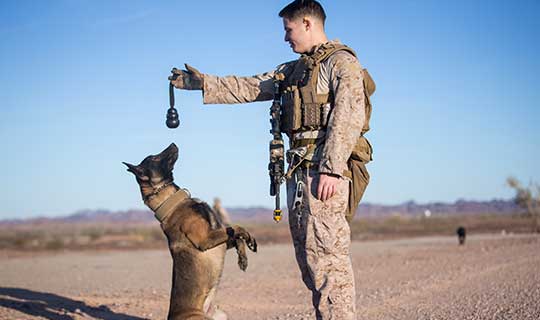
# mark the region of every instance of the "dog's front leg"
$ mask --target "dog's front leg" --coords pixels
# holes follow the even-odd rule
[[[236,250],[238,256],[238,260],[237,262],[239,267],[242,271],[246,271],[248,264],[248,260],[246,252],[246,245],[244,240],[240,238],[237,238],[234,242],[234,246]]]
[[[208,224],[200,220],[193,220],[181,229],[187,237],[198,250],[205,251],[222,244],[226,243],[228,248],[233,247],[231,241],[236,242],[237,239],[241,239],[245,241],[248,246],[252,251],[256,252],[257,248],[257,244],[254,238],[243,228],[236,225],[232,227],[222,228],[214,230],[211,230]],[[236,243],[234,245],[236,248]]]
[[[211,249],[227,242],[229,237],[225,229],[220,229],[216,230],[213,230],[205,234],[186,234],[186,235],[196,248],[202,251],[205,251]]]
[[[180,231],[184,233],[185,235],[196,248],[201,251],[205,251],[225,243],[228,241],[229,237],[225,228],[212,229],[207,221],[196,216],[192,218],[184,220],[180,227]]]

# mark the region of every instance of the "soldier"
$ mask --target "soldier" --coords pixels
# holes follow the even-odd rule
[[[169,79],[177,89],[202,90],[204,104],[230,104],[269,100],[274,99],[274,76],[282,73],[285,77],[280,86],[282,103],[281,118],[281,130],[289,136],[290,148],[286,155],[289,166],[287,177],[287,200],[290,229],[293,240],[297,262],[301,271],[303,281],[312,294],[312,300],[317,319],[355,319],[355,286],[350,254],[350,228],[348,222],[352,217],[347,211],[354,211],[369,181],[369,175],[364,165],[371,160],[371,147],[363,135],[368,130],[371,107],[364,83],[366,75],[352,50],[336,40],[328,41],[324,28],[326,15],[321,5],[316,1],[296,0],[281,10],[279,15],[283,20],[285,38],[294,52],[301,55],[300,59],[280,65],[273,71],[250,77],[227,76],[221,77],[201,73],[196,69],[186,64],[186,70],[173,69],[173,75]],[[356,193],[356,204],[349,205],[351,193]],[[351,176],[355,182],[352,190]]]

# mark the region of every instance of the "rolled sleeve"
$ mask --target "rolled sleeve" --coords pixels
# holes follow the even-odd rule
[[[273,97],[273,79],[274,72],[270,72],[262,74],[248,77],[229,76],[221,77],[204,74],[203,99],[203,104],[235,104],[271,100]]]

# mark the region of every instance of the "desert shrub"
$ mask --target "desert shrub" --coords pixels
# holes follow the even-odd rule
[[[81,234],[88,236],[91,242],[97,241],[98,240],[103,236],[105,232],[103,229],[94,228],[87,230],[86,230]]]
[[[64,243],[62,239],[58,237],[53,237],[52,239],[48,240],[45,244],[45,249],[50,250],[59,250],[64,248]]]
[[[516,178],[510,177],[507,180],[507,184],[513,189],[515,190],[516,194],[514,200],[517,205],[526,210],[526,214],[531,218],[532,224],[532,231],[540,234],[540,185],[536,183],[531,182],[528,187],[524,187]]]

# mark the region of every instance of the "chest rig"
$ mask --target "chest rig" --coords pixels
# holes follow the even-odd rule
[[[318,81],[320,72],[320,64],[330,57],[335,52],[343,50],[348,52],[356,57],[355,52],[350,48],[342,44],[336,43],[327,43],[322,45],[313,53],[309,55],[304,54],[296,61],[292,63],[285,72],[285,79],[282,85],[282,96],[281,129],[292,139],[295,134],[308,131],[317,131],[326,129],[328,121],[334,102],[334,97],[330,89],[325,95],[317,92]],[[362,130],[362,134],[369,130],[369,121],[371,113],[371,104],[368,98],[374,90],[375,86],[373,81],[365,69],[363,69],[366,107],[366,121]]]

